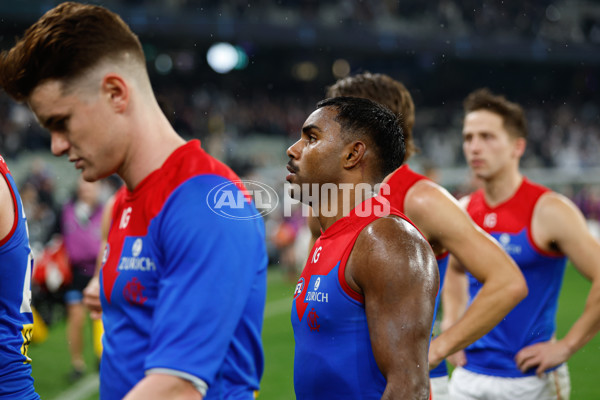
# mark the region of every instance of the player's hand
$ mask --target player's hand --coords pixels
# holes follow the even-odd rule
[[[84,296],[83,301],[84,305],[90,310],[90,317],[93,319],[100,319],[101,317],[102,311],[100,299],[100,286],[98,277],[94,276],[90,281],[86,287],[83,292]]]
[[[465,354],[463,350],[460,350],[452,354],[447,357],[447,361],[451,364],[456,367],[462,367],[466,365],[467,363],[467,359]]]
[[[438,366],[444,359],[445,354],[441,354],[439,349],[439,345],[440,341],[436,338],[431,341],[428,354],[429,369],[431,370]]]
[[[517,353],[515,359],[518,367],[523,373],[532,368],[536,367],[536,375],[541,377],[545,371],[562,363],[568,360],[571,354],[569,348],[561,341],[550,341],[533,344],[522,349]]]

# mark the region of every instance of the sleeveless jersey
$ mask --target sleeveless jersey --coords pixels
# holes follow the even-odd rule
[[[487,334],[466,349],[467,363],[465,368],[476,373],[505,377],[535,376],[535,367],[524,374],[518,369],[514,358],[518,351],[527,346],[536,343],[550,340],[555,331],[558,299],[567,260],[563,254],[543,251],[534,244],[531,234],[531,224],[534,208],[539,198],[549,190],[524,178],[522,184],[512,198],[494,207],[487,206],[483,191],[479,190],[472,194],[466,210],[475,222],[494,237],[514,260],[525,277],[529,290],[528,296],[522,301],[495,327]],[[468,274],[469,280],[470,300],[474,298],[482,286],[472,275]]]
[[[297,400],[368,399],[380,399],[386,387],[386,382],[377,365],[372,351],[364,305],[364,298],[349,287],[344,276],[347,261],[359,234],[369,224],[383,215],[393,214],[409,220],[396,210],[390,208],[386,200],[379,196],[371,198],[360,204],[346,216],[338,220],[322,234],[313,247],[295,290],[292,306],[291,317],[295,340],[294,381]]]
[[[406,195],[412,186],[423,179],[429,180],[430,179],[413,171],[408,165],[404,164],[394,172],[388,182],[389,188],[389,193],[382,189],[379,194],[388,199],[392,207],[404,213],[404,206]],[[449,259],[449,254],[447,251],[442,254],[436,256],[439,273],[439,289],[436,297],[433,323],[435,324],[437,312],[440,301],[441,292]],[[448,375],[446,363],[442,362],[437,367],[430,371],[430,377],[434,378]]]
[[[100,376],[100,395],[102,399],[121,399],[148,372],[165,372],[192,381],[201,391],[208,387],[205,399],[253,399],[253,392],[258,389],[263,367],[261,333],[266,291],[266,274],[267,260],[263,221],[238,178],[229,168],[203,151],[198,140],[194,140],[175,150],[160,168],[149,175],[132,191],[123,188],[116,194],[111,225],[101,273],[101,298],[105,331]]]
[[[34,390],[31,366],[31,360],[27,355],[28,348],[33,332],[33,316],[31,306],[31,277],[33,265],[33,259],[29,243],[26,219],[22,203],[12,176],[3,158],[0,156],[0,178],[5,180],[11,193],[14,210],[14,222],[10,233],[4,238],[0,240],[0,399],[40,399]]]

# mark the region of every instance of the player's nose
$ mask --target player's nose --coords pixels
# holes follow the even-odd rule
[[[70,144],[63,133],[51,131],[50,133],[51,137],[51,150],[52,154],[56,156],[60,156],[66,153],[70,146]]]
[[[301,152],[300,148],[301,144],[301,140],[298,140],[298,141],[288,148],[286,152],[288,156],[289,157],[293,159],[298,159]]]

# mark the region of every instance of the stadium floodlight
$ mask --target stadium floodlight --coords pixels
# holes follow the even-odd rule
[[[212,45],[207,52],[207,62],[212,69],[218,73],[225,74],[229,72],[237,66],[239,61],[240,56],[236,47],[228,43],[220,42]]]
[[[238,54],[238,60],[234,68],[234,69],[239,70],[246,68],[249,62],[248,57],[246,53],[243,48],[239,46],[235,46],[235,48]]]

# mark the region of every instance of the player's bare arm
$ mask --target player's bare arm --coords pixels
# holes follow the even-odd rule
[[[4,178],[0,176],[0,204],[2,205],[0,208],[0,240],[4,239],[8,235],[9,235],[13,227],[15,219],[15,213],[14,204],[10,190],[8,184]]]
[[[550,192],[541,197],[534,211],[532,223],[532,236],[537,246],[546,251],[559,251],[565,254],[580,273],[592,283],[583,312],[564,337],[556,341],[538,343],[524,348],[516,355],[516,362],[521,370],[525,371],[531,368],[536,368],[536,372],[539,376],[548,369],[566,361],[578,350],[591,340],[600,329],[600,251],[600,244],[589,232],[583,216],[574,204],[565,197],[559,194]]]
[[[364,296],[366,313],[374,356],[380,370],[387,380],[387,385],[382,399],[427,399],[429,391],[427,359],[427,351],[436,295],[439,279],[435,258],[428,243],[411,224],[397,217],[386,217],[375,221],[362,231],[357,240],[346,267],[346,280],[351,287]]]
[[[474,224],[466,212],[462,210],[459,204],[445,189],[430,181],[422,180],[414,185],[408,193],[405,203],[405,212],[426,236],[437,254],[447,249],[461,264],[469,272],[484,285],[465,313],[453,324],[432,341],[429,354],[430,369],[436,367],[444,358],[469,345],[487,333],[509,313],[527,294],[527,286],[524,278],[518,267],[493,238]]]
[[[150,374],[140,381],[127,395],[123,400],[157,400],[161,399],[180,400],[201,400],[204,398],[197,389],[193,386],[191,382],[175,376],[163,374]]]
[[[469,295],[468,290],[469,284],[464,269],[456,259],[451,255],[449,259],[444,282],[441,292],[441,302],[443,305],[443,311],[441,323],[441,328],[442,332],[447,330],[457,322],[463,315],[468,305]],[[462,349],[446,357],[448,362],[455,366],[464,366],[466,363],[466,357]],[[431,345],[429,356],[431,357]]]

